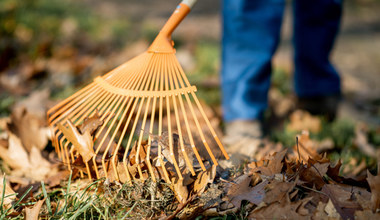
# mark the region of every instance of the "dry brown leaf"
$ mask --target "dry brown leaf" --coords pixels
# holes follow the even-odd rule
[[[283,182],[275,180],[266,186],[266,193],[263,201],[268,205],[274,202],[282,201],[282,200],[294,187],[296,182]]]
[[[314,186],[318,189],[321,189],[325,183],[323,179],[323,177],[326,173],[328,169],[329,164],[328,163],[324,163],[322,164],[318,163],[312,164],[309,161],[308,167],[304,169],[301,169],[299,176],[300,176],[300,180],[305,181],[307,185]]]
[[[293,96],[285,95],[277,88],[272,87],[269,91],[268,95],[268,99],[271,107],[271,110],[273,110],[276,117],[282,118],[286,116],[295,106],[295,101]]]
[[[369,196],[363,196],[363,195],[356,192],[355,191],[354,195],[356,199],[356,200],[360,206],[361,206],[363,210],[370,210],[372,213],[372,211],[371,194],[369,193],[368,192]]]
[[[13,112],[11,116],[11,122],[7,124],[7,129],[19,137],[25,149],[29,152],[33,146],[34,146],[41,150],[41,149],[45,148],[48,142],[48,139],[50,139],[51,135],[50,129],[45,125],[45,121],[43,121],[36,116],[30,113],[27,110],[23,109],[18,112]]]
[[[330,218],[336,219],[340,219],[340,216],[330,198],[329,200],[324,209],[324,211],[328,214],[326,215]]]
[[[33,180],[40,181],[47,177],[49,175],[54,175],[57,169],[52,169],[51,164],[45,159],[41,156],[40,150],[35,147],[31,147],[29,155],[22,146],[20,139],[12,133],[9,133],[8,142],[8,148],[0,145],[0,157],[12,170],[12,175],[21,177],[22,176],[27,177]]]
[[[11,120],[10,117],[3,117],[1,118],[0,119],[0,130],[5,130],[7,128],[7,124],[10,123]]]
[[[193,191],[199,195],[199,194],[203,193],[208,183],[212,183],[215,177],[216,173],[216,167],[214,164],[213,166],[206,170],[199,173],[196,180],[194,182]]]
[[[353,178],[348,178],[341,176],[339,176],[339,172],[342,165],[341,161],[339,160],[335,167],[331,167],[331,164],[328,169],[327,174],[330,178],[339,183],[349,184],[350,185],[363,186],[363,187],[367,186],[367,183],[366,176],[361,176]],[[351,161],[353,161],[352,159]],[[360,166],[359,168],[361,168]]]
[[[27,152],[25,151],[19,138],[15,135],[11,133],[8,133],[8,149],[4,146],[0,146],[0,156],[3,161],[10,167],[15,170],[29,170],[30,166],[30,165]]]
[[[377,211],[375,210],[380,209],[380,162],[378,162],[378,171],[377,176],[372,175],[368,170],[367,173],[367,180],[369,185],[371,189],[372,197],[371,195],[372,211]]]
[[[308,130],[314,133],[320,132],[321,128],[321,121],[318,117],[314,116],[313,116],[309,113],[305,111],[299,110],[297,110],[290,115],[290,122],[287,127],[287,130],[292,131],[297,131]]]
[[[182,204],[185,203],[189,195],[189,193],[187,188],[188,187],[183,184],[183,181],[176,178],[172,178],[172,183],[173,190],[176,196],[178,201]]]
[[[377,158],[379,161],[380,159],[380,150],[378,151],[377,152],[375,147],[376,146],[374,146],[368,142],[367,134],[366,134],[364,125],[357,125],[355,129],[355,138],[353,141],[353,142],[366,156]]]
[[[359,204],[351,199],[352,195],[352,193],[345,190],[338,185],[332,184],[328,184],[324,185],[321,191],[327,195],[330,199],[331,203],[332,203],[336,210],[343,219],[354,219],[354,213],[356,210],[361,208]]]
[[[310,200],[310,198],[306,198],[304,199],[293,203],[285,202],[275,202],[268,206],[253,210],[248,217],[248,219],[310,219],[310,214],[304,207]]]
[[[294,150],[297,160],[301,157],[302,161],[306,161],[310,158],[309,157],[315,158],[314,157],[318,156],[318,154],[314,147],[315,143],[309,138],[309,132],[307,131],[302,131],[301,135],[299,135],[297,136],[298,140],[298,147],[296,144],[293,148],[293,152]]]
[[[355,213],[355,219],[358,220],[371,220],[380,219],[380,213],[374,213],[370,210],[366,210],[360,211],[362,210],[357,210]]]
[[[21,101],[16,103],[12,109],[12,112],[17,112],[19,113],[23,111],[24,108],[28,113],[29,113],[35,116],[41,121],[45,121],[46,117],[46,112],[48,108],[49,100],[50,93],[48,89],[44,89],[44,90],[35,91],[30,94],[27,98]]]
[[[255,157],[258,158],[263,158],[267,155],[270,155],[276,152],[279,152],[283,150],[284,148],[283,144],[278,142],[276,143],[274,143],[268,140],[269,139],[263,139],[262,142],[263,146],[262,146],[258,149],[257,150]]]
[[[313,219],[328,219],[328,216],[326,212],[325,213],[325,209],[327,205],[327,203],[323,203],[320,201],[319,201],[317,206],[315,210],[314,211],[312,218]]]
[[[40,210],[45,200],[44,198],[43,200],[39,200],[32,208],[25,208],[25,220],[38,220],[38,215],[39,217]]]
[[[188,120],[190,130],[193,135],[195,146],[199,146],[197,148],[199,155],[203,158],[207,160],[211,160],[211,159],[204,145],[202,138],[200,137],[197,125],[196,126],[195,120]],[[205,120],[200,120],[198,121],[204,135],[204,137],[211,150],[216,158],[220,158],[224,156],[219,149],[219,147],[213,137],[209,130],[208,126],[205,122]],[[218,137],[222,137],[222,132],[219,125],[220,123],[220,118],[216,116],[216,115],[213,109],[200,100],[200,104],[205,114]],[[197,109],[199,108],[194,108],[194,113],[196,118],[203,118],[202,113]],[[166,116],[162,119],[163,123],[164,130],[167,130],[167,120]],[[184,121],[184,115],[179,113],[179,121],[182,122]],[[171,114],[171,121],[176,122],[175,114]],[[185,131],[182,131],[183,135],[186,136]],[[184,103],[186,108],[187,108],[186,103]],[[186,142],[190,145],[188,141]],[[192,150],[189,152],[193,152]],[[195,135],[194,134],[199,134]],[[185,149],[186,151],[186,146]]]
[[[242,200],[246,200],[251,202],[252,203],[257,205],[261,203],[263,201],[265,194],[265,187],[268,183],[268,181],[264,181],[253,187],[249,186],[252,179],[252,176],[248,175],[249,174],[245,174],[235,179],[236,183],[232,183],[232,184],[229,188],[227,193],[227,197],[229,198],[231,203],[236,207],[240,208]]]
[[[0,175],[0,200],[4,195],[3,205],[7,209],[16,198],[15,192],[12,189],[7,181],[5,181],[5,186],[4,185],[3,183],[4,177],[3,175]],[[5,187],[5,191],[3,196],[3,192],[4,186]],[[15,195],[12,195],[13,194]]]
[[[183,152],[181,146],[180,142],[180,138],[178,134],[173,132],[171,140],[173,149],[173,154],[171,154],[170,149],[169,136],[168,132],[163,132],[161,136],[155,135],[150,135],[152,141],[157,141],[160,146],[162,146],[162,153],[165,158],[171,163],[174,164],[174,161],[175,160],[180,168],[184,167],[186,166],[186,162],[184,154],[186,154],[192,166],[194,166],[195,160],[195,155],[193,151],[192,147],[183,140],[184,144],[183,142],[184,151]]]
[[[280,152],[276,152],[268,158],[269,162],[268,165],[264,166],[258,167],[252,170],[252,172],[259,172],[263,175],[267,176],[271,176],[276,174],[281,173],[282,168],[283,166],[283,162],[282,162],[287,152],[287,149],[284,150]]]
[[[82,157],[84,162],[88,162],[95,155],[93,147],[93,140],[89,131],[85,131],[85,133],[81,134],[73,123],[68,119],[67,121],[66,121],[69,127],[68,128],[59,123],[57,124],[58,128],[62,131],[66,138],[72,143],[74,147],[79,153]]]
[[[81,134],[83,134],[87,131],[92,135],[102,124],[103,126],[103,121],[101,120],[101,116],[96,108],[96,111],[94,115],[90,117],[86,117],[83,121],[83,122],[79,127],[79,131],[80,129]]]
[[[37,148],[33,147],[29,155],[30,169],[30,171],[24,175],[34,180],[39,181],[44,180],[47,176],[54,175],[58,172],[57,166],[53,168],[49,162],[45,159],[42,157],[41,153]]]
[[[70,171],[68,170],[63,170],[58,172],[54,175],[48,175],[50,176],[46,179],[46,183],[50,186],[48,187],[53,187],[57,186],[62,182],[60,181],[68,179],[70,175]]]

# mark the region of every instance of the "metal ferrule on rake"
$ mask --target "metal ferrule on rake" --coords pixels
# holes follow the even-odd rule
[[[160,177],[169,183],[177,179],[182,179],[184,173],[189,172],[194,175],[197,168],[204,170],[211,164],[218,164],[216,155],[223,154],[228,160],[228,156],[210,123],[195,93],[197,88],[190,84],[175,55],[171,35],[174,30],[189,12],[194,1],[187,0],[182,2],[176,9],[147,51],[120,66],[101,77],[97,77],[93,82],[58,104],[48,111],[48,120],[54,135],[53,143],[59,157],[70,169],[77,168],[81,177],[96,178],[104,177],[123,182],[131,182],[136,179],[146,180],[149,176],[154,182]],[[74,140],[70,132],[74,133],[78,139]]]

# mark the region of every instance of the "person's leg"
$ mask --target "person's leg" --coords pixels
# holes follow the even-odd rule
[[[337,72],[331,63],[329,58],[340,24],[342,9],[342,0],[294,0],[294,38],[295,80],[295,91],[299,98],[315,98],[340,95],[340,78]]]
[[[223,0],[223,28],[222,51],[222,72],[221,70],[223,100],[224,118],[226,122],[238,120],[252,120],[259,119],[262,115],[263,111],[267,108],[267,95],[270,84],[271,62],[272,57],[278,44],[283,13],[285,3],[284,0]]]

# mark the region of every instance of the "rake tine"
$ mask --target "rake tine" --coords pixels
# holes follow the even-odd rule
[[[179,136],[179,140],[182,154],[183,154],[186,163],[188,168],[193,176],[195,175],[195,173],[192,164],[189,159],[187,154],[185,150],[184,143],[183,139],[182,132],[179,119],[178,110],[176,99],[177,95],[180,98],[181,96],[181,94],[179,94],[173,95],[173,102],[175,115],[178,132]],[[171,90],[172,90],[176,89],[173,84],[173,78],[174,72],[173,68],[170,68],[169,74],[170,73],[169,77],[170,81],[170,86]]]

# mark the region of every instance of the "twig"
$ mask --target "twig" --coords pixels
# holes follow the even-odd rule
[[[296,136],[296,142],[298,157],[299,157],[298,160],[301,161],[299,147],[299,143],[298,136]]]

